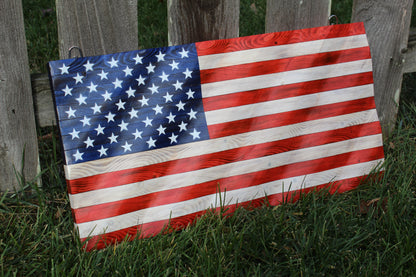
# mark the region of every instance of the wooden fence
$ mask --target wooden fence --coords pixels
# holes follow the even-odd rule
[[[36,120],[39,127],[54,124],[55,117],[47,75],[36,75],[30,76],[28,63],[21,0],[15,1],[0,1],[0,191],[16,188],[21,180],[35,180],[39,170],[39,163],[36,130]],[[352,22],[363,21],[367,30],[373,61],[376,103],[385,138],[392,132],[395,123],[403,73],[416,71],[416,50],[415,43],[409,41],[409,30],[413,0],[353,0]],[[66,58],[70,46],[76,45],[82,48],[86,56],[133,50],[138,48],[138,27],[137,0],[56,0],[60,58]],[[167,0],[169,44],[173,45],[212,39],[236,37],[239,35],[239,14],[240,0]],[[271,32],[327,25],[332,0],[267,0],[266,21],[265,32]]]

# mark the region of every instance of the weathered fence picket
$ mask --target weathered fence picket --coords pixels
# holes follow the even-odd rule
[[[266,23],[265,32],[275,32],[322,26],[327,25],[331,9],[331,0],[296,1],[290,0],[281,0],[277,1],[273,0],[268,0],[266,10]]]
[[[0,36],[1,40],[0,45],[0,191],[4,191],[8,189],[18,188],[20,182],[14,173],[22,174],[26,180],[33,180],[38,173],[39,163],[35,121],[30,80],[28,58],[23,18],[23,13],[21,1],[0,1]]]
[[[209,1],[201,0],[168,0],[168,37],[169,45],[176,45],[214,39],[223,39],[227,38],[238,37],[239,33],[239,24],[240,0],[213,0]]]
[[[56,0],[56,6],[58,30],[60,58],[68,58],[68,49],[73,46],[78,46],[82,49],[85,56],[98,55],[138,49],[138,34],[137,1],[99,0]]]
[[[37,74],[32,76],[33,97],[34,103],[32,101],[21,1],[0,1],[0,78],[0,191],[16,188],[17,182],[13,165],[17,172],[23,172],[27,179],[33,179],[38,172],[38,160],[34,108],[35,107],[37,126],[49,126],[56,123],[47,74]],[[372,52],[374,68],[376,103],[385,135],[389,134],[394,127],[403,72],[416,72],[416,36],[408,36],[413,0],[354,0],[352,21],[363,21],[366,27]],[[69,47],[76,45],[81,47],[86,55],[96,55],[138,49],[137,1],[97,0],[56,0],[60,58],[67,58]],[[239,32],[239,12],[240,0],[167,0],[169,41],[170,45],[213,39],[237,37]],[[266,32],[282,31],[327,25],[332,0],[305,0],[301,1],[283,0],[268,0],[266,14]],[[25,150],[24,169],[22,165],[23,150]]]
[[[353,3],[352,22],[364,22],[366,29],[373,60],[375,100],[380,121],[383,128],[383,133],[384,137],[388,137],[395,125],[398,108],[403,75],[405,66],[405,53],[407,49],[413,0],[355,0]]]

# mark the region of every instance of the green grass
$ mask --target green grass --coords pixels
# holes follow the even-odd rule
[[[41,189],[30,183],[22,184],[20,191],[0,195],[0,276],[143,276],[285,276],[289,275],[302,276],[412,276],[416,271],[416,172],[416,101],[414,92],[416,84],[413,75],[406,75],[402,100],[396,130],[386,143],[385,148],[386,155],[385,174],[380,181],[369,180],[356,190],[338,195],[331,195],[324,191],[305,195],[296,203],[287,203],[277,207],[263,207],[251,210],[239,209],[231,216],[227,218],[210,213],[185,230],[120,244],[103,250],[87,253],[82,250],[74,229],[64,180],[58,135],[55,127],[39,130],[43,185]],[[53,0],[36,1],[24,0],[28,43],[32,72],[42,72],[46,61],[57,58],[56,27],[47,24],[54,21],[54,14],[42,15],[41,9],[53,8]],[[140,32],[143,37],[140,41],[141,47],[153,47],[167,44],[164,5],[155,0],[142,1],[144,15],[140,20],[145,27]],[[241,35],[261,33],[264,27],[264,0],[242,0],[242,18],[247,18],[241,24]],[[350,17],[344,13],[346,1],[338,0],[333,6],[342,22]],[[249,7],[254,1],[258,12]]]

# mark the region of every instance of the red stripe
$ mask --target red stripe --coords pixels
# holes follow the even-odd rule
[[[360,22],[359,23],[343,24],[319,27],[315,28],[281,32],[277,33],[271,33],[230,39],[216,40],[200,42],[195,43],[198,55],[199,56],[214,54],[231,52],[256,48],[289,44],[317,40],[365,34],[364,24]]]
[[[118,186],[147,180],[163,176],[175,174],[221,165],[239,160],[244,160],[261,157],[263,155],[270,155],[280,153],[289,149],[294,149],[300,142],[303,147],[307,147],[305,142],[301,136],[281,141],[243,147],[210,154],[176,160],[169,161],[153,165],[107,173],[71,180],[67,180],[69,193],[75,194],[100,189]],[[379,124],[371,123],[365,129],[371,130],[372,134],[380,133]],[[323,134],[330,135],[331,131],[326,132],[322,132],[317,142],[310,140],[310,143],[319,143],[313,145],[319,145],[324,143],[324,139]],[[358,136],[362,134],[361,128],[352,126]],[[340,140],[350,137],[354,137],[353,132],[348,136],[339,136]],[[282,150],[282,142],[292,146]],[[342,129],[332,131],[336,134],[339,130],[342,135]],[[274,147],[274,149],[268,149],[265,147]]]
[[[123,241],[127,238],[131,240],[138,238],[143,238],[152,237],[162,232],[167,233],[176,230],[182,229],[189,225],[194,223],[196,219],[198,219],[209,211],[209,210],[202,211],[175,218],[138,225],[101,235],[98,235],[91,238],[81,238],[84,243],[84,248],[86,251],[90,251],[94,249],[100,249],[104,248],[108,245]],[[331,183],[325,184],[318,186],[289,192],[270,195],[249,201],[216,208],[215,210],[211,209],[210,210],[219,213],[221,210],[223,215],[228,216],[235,212],[237,207],[255,208],[270,204],[271,205],[279,205],[286,202],[295,202],[304,194],[313,191],[317,191],[322,189],[329,188],[330,193],[339,192],[344,192],[358,187],[362,181],[366,179],[367,175],[363,176],[341,180]]]
[[[201,80],[201,84],[228,80],[248,77],[276,73],[314,67],[342,63],[356,61],[371,58],[370,50],[368,46],[359,48],[337,51],[299,56],[288,58],[243,64],[218,68],[202,70],[200,72]]]
[[[370,84],[373,83],[373,72],[366,72],[355,74],[306,82],[262,89],[242,92],[206,98],[203,98],[204,111],[209,111],[250,104],[299,96],[321,92],[345,88]]]
[[[366,98],[319,106],[275,114],[268,115],[234,121],[216,124],[208,126],[208,131],[211,139],[229,136],[257,130],[261,130],[276,127],[289,125],[298,123],[308,121],[326,118],[363,111],[373,109],[375,109],[374,97]]]
[[[256,186],[270,182],[298,176],[308,175],[339,167],[376,160],[384,157],[383,146],[379,147],[351,152],[329,157],[291,164],[256,172],[235,176],[223,178],[186,187],[152,193],[147,195],[137,197],[114,202],[87,207],[73,210],[76,223],[80,223],[97,220],[120,215],[144,209],[188,200],[214,194],[218,191],[219,184],[221,191],[231,191],[252,186]]]

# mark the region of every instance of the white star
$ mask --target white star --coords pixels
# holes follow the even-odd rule
[[[152,123],[152,119],[149,119],[147,116],[146,119],[147,120],[141,121],[145,123],[145,127],[150,126],[152,126],[151,121]]]
[[[115,121],[114,120],[115,114],[113,114],[110,112],[109,111],[108,115],[104,116],[106,117],[108,121],[107,122]]]
[[[120,79],[119,81],[117,77],[116,80],[113,82],[111,82],[115,85],[114,86],[115,89],[119,87],[120,88],[122,88],[121,84],[122,82]]]
[[[150,137],[150,139],[145,142],[148,144],[148,148],[155,147],[156,147],[155,142],[157,141],[152,139],[154,138]]]
[[[112,57],[111,61],[109,63],[111,67],[111,68],[116,67],[118,67],[118,60],[114,60],[114,57]]]
[[[65,74],[63,73],[69,74],[68,69],[70,68],[68,67],[64,64],[63,65],[63,66],[59,68],[61,70],[61,74]]]
[[[125,72],[125,77],[130,76],[132,76],[132,73],[131,73],[133,69],[132,69],[127,66],[126,67],[123,71]]]
[[[97,75],[101,77],[101,80],[106,79],[108,79],[107,75],[109,74],[106,72],[105,73],[103,69],[101,72],[102,73],[100,73]]]
[[[159,133],[159,137],[161,134],[165,134],[165,130],[166,128],[161,125],[160,125],[158,129],[156,129]]]
[[[177,141],[178,135],[175,135],[173,132],[172,135],[169,137],[170,141],[171,144],[176,143],[177,143]]]
[[[179,110],[177,111],[184,110],[185,103],[182,103],[181,101],[177,104],[176,105],[178,109]]]
[[[190,89],[188,90],[190,91],[186,92],[186,93],[188,97],[188,99],[194,98],[194,94],[195,92]]]
[[[193,71],[190,71],[187,67],[185,72],[182,73],[185,74],[185,79],[189,78],[193,78],[192,77],[191,75]]]
[[[160,61],[164,61],[164,56],[167,54],[162,54],[162,53],[160,50],[159,53],[156,55],[154,56],[156,56],[158,60],[157,59],[158,63]]]
[[[80,120],[83,124],[83,127],[87,125],[90,126],[90,118],[87,118],[85,115],[84,118]]]
[[[157,103],[156,107],[152,108],[155,112],[155,115],[159,113],[162,114],[162,109],[163,107],[158,105]]]
[[[175,84],[172,85],[175,86],[176,91],[177,90],[182,89],[182,87],[183,83],[182,83],[177,80]]]
[[[182,51],[178,53],[181,55],[181,58],[189,57],[188,56],[189,51],[188,51],[183,48],[182,47]]]
[[[189,113],[186,113],[191,117],[189,118],[190,120],[194,118],[195,120],[196,118],[196,116],[194,116],[198,113],[196,112],[191,109]]]
[[[126,92],[128,96],[128,98],[133,97],[134,97],[135,91],[135,90],[131,88],[131,85],[128,90]]]
[[[184,123],[183,120],[180,125],[178,125],[180,128],[179,132],[180,131],[186,131],[187,130],[186,125],[187,127],[188,123]]]
[[[130,115],[130,119],[134,118],[138,118],[138,114],[137,116],[138,112],[138,110],[135,110],[133,107],[132,110],[129,112],[128,112]]]
[[[195,127],[192,133],[189,134],[192,135],[193,139],[194,140],[201,137],[199,136],[200,132],[196,131]]]
[[[104,134],[104,132],[103,132],[105,128],[103,127],[101,127],[100,123],[97,128],[93,129],[97,131],[97,136],[100,134]]]
[[[70,106],[68,111],[64,111],[68,114],[68,118],[75,117],[75,114],[76,110],[72,110],[72,109]]]
[[[121,123],[122,124],[117,125],[120,127],[120,132],[124,130],[129,130],[127,129],[128,123],[125,123],[123,119]]]
[[[99,106],[96,102],[93,108],[92,106],[91,109],[93,110],[93,114],[100,113],[101,111],[101,106]]]
[[[135,139],[140,138],[142,138],[142,133],[144,132],[140,131],[139,131],[136,129],[135,133],[132,134],[135,136]]]
[[[138,101],[141,102],[142,108],[144,106],[148,106],[148,104],[149,98],[145,98],[143,95],[141,100],[140,98]]]
[[[178,65],[180,64],[174,61],[171,61],[173,62],[169,64],[171,67],[173,71],[175,68],[178,69]]]
[[[168,101],[172,102],[172,97],[173,95],[168,93],[167,92],[165,96],[163,96],[165,99],[165,103],[170,102]]]
[[[65,88],[65,89],[62,90],[66,93],[65,94],[64,96],[71,95],[72,97],[72,92],[71,94],[72,88],[69,88],[67,84]]]
[[[104,101],[108,100],[111,101],[111,93],[107,92],[109,91],[104,91],[106,92],[102,95],[104,97]]]
[[[88,137],[87,136],[87,140],[83,142],[86,144],[86,148],[91,147],[93,147],[93,144],[94,140],[93,140]]]
[[[158,93],[158,90],[159,86],[155,86],[155,84],[152,84],[152,87],[147,88],[152,91],[152,94],[157,93]]]
[[[135,60],[135,64],[140,64],[138,63],[142,64],[142,61],[143,57],[141,57],[138,53],[135,58],[132,58]]]
[[[94,69],[92,67],[95,65],[91,63],[90,62],[88,59],[87,64],[82,65],[86,68],[87,73],[89,71],[91,71]]]
[[[119,102],[115,104],[118,108],[118,110],[123,109],[125,109],[124,104],[125,106],[125,102],[121,101],[121,99],[119,99]]]
[[[139,86],[141,85],[145,85],[144,80],[147,78],[143,78],[140,74],[138,79],[135,80],[137,81]]]
[[[100,157],[104,155],[106,156],[107,155],[106,150],[107,152],[108,148],[104,148],[103,144],[102,146],[101,144],[101,149],[97,150],[100,154]]]
[[[112,143],[116,143],[117,141],[117,137],[119,137],[113,134],[115,133],[112,133],[110,137],[107,138],[110,139],[110,145]]]
[[[164,73],[166,72],[162,72],[162,75],[158,77],[162,79],[162,82],[167,81],[168,81],[168,76],[170,76]]]
[[[75,161],[82,160],[82,157],[83,153],[80,153],[78,149],[77,152],[74,154],[73,155],[75,159]]]
[[[170,111],[169,117],[168,115],[166,118],[169,119],[169,123],[174,122],[174,118],[177,116],[173,115],[172,114]]]
[[[155,65],[154,67],[150,62],[149,65],[145,68],[148,70],[148,74],[152,72],[154,72]]]
[[[77,73],[77,76],[73,77],[74,80],[75,78],[76,84],[79,83],[83,83],[82,79],[85,77],[78,74],[80,73]]]
[[[75,138],[79,138],[79,135],[80,131],[76,131],[73,127],[73,131],[70,133],[68,133],[72,136],[72,140]]]
[[[121,146],[123,149],[124,147],[124,152],[129,151],[131,151],[131,148],[132,144],[128,144],[127,140],[125,143],[126,144]]]
[[[96,87],[98,86],[96,85],[95,85],[92,81],[88,87],[87,85],[88,89],[89,87],[90,93],[95,91],[96,92],[97,91]]]
[[[81,93],[80,96],[77,98],[76,99],[79,103],[79,105],[84,104],[86,104],[85,100],[88,98],[83,96],[82,95]]]

